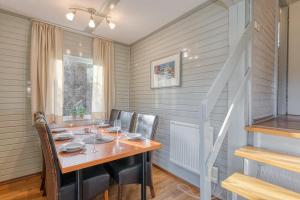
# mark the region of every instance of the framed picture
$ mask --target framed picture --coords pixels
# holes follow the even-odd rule
[[[181,54],[179,53],[174,55],[157,60],[151,62],[151,88],[158,88],[169,87],[180,86],[181,62]]]

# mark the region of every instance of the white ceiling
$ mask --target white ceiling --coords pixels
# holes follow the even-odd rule
[[[94,34],[120,42],[127,44],[130,44],[142,38],[187,12],[190,10],[207,1],[208,0],[121,0],[110,13],[114,22],[118,26],[113,30],[109,29],[109,28],[104,21],[96,28]],[[100,10],[107,0],[0,0],[0,8],[34,18],[40,19],[52,23],[74,29],[80,31],[84,31],[89,21],[89,15],[85,13],[78,13],[72,22],[68,21],[65,17],[69,7],[74,6],[91,7]]]

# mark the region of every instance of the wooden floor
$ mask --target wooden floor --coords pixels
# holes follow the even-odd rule
[[[275,129],[282,129],[287,130],[285,129],[292,130],[300,130],[300,116],[288,115],[283,115],[282,116],[278,116],[278,117],[267,121],[255,124],[255,126],[272,128]]]
[[[27,178],[3,185],[0,185],[0,200],[46,200],[46,198],[42,196],[39,190],[40,180],[40,176],[36,175]],[[183,181],[169,174],[158,168],[154,167],[153,172],[154,183],[156,194],[156,198],[153,200],[192,200],[196,199],[187,195],[178,189],[178,185],[182,184],[186,185]],[[137,185],[130,185],[124,186],[123,193],[123,200],[135,200],[140,199],[140,187]],[[110,196],[110,200],[117,200],[117,190],[116,186],[112,186],[109,190]],[[191,191],[199,195],[199,191],[195,187],[191,187]],[[148,199],[150,199],[149,189],[147,192],[148,196]],[[97,200],[102,198],[98,197]]]

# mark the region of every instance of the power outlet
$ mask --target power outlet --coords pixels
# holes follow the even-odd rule
[[[211,180],[213,183],[218,184],[218,179],[219,175],[218,172],[219,174],[219,169],[217,167],[213,167],[211,173]]]

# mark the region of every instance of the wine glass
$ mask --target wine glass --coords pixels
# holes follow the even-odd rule
[[[115,120],[114,123],[114,127],[116,128],[117,132],[117,139],[119,139],[119,132],[121,129],[121,120]]]
[[[91,151],[92,153],[96,153],[97,152],[96,147],[97,128],[96,120],[92,120],[92,121],[91,136],[93,140],[93,149]]]

